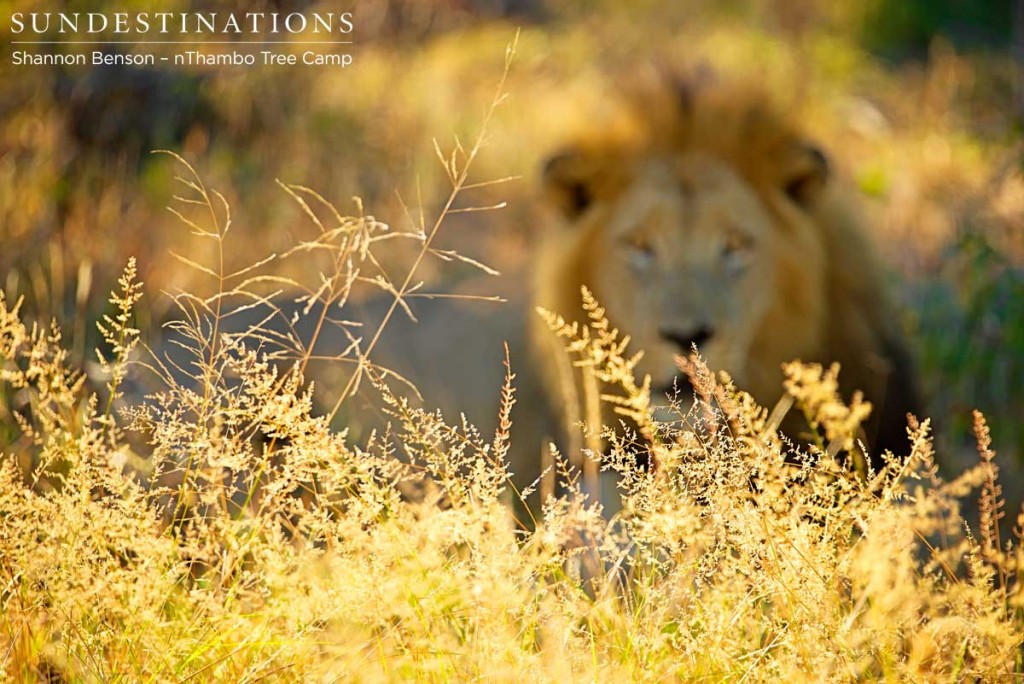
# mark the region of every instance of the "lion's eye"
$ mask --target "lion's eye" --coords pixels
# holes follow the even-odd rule
[[[749,264],[753,251],[753,239],[736,231],[729,231],[722,249],[722,259],[727,269],[735,273],[741,273]]]
[[[644,236],[631,236],[625,240],[624,249],[631,266],[639,270],[646,270],[655,262],[655,251],[651,242]]]

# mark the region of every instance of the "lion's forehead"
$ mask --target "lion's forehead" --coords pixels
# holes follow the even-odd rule
[[[737,231],[756,237],[771,233],[772,221],[756,188],[726,162],[702,155],[693,155],[672,159],[644,160],[636,164],[612,208],[610,220],[605,224],[606,231],[614,237],[625,236],[639,232],[655,237],[660,235],[667,245],[687,243],[691,249],[718,242],[731,231]]]

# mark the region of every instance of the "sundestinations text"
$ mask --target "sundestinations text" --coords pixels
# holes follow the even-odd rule
[[[354,29],[352,13],[315,12],[307,15],[302,13],[252,12],[240,13],[200,12],[78,13],[29,13],[17,12],[11,16],[11,33],[17,34],[31,33],[41,35],[53,32],[57,34],[97,34],[104,33],[145,35],[149,33],[190,35],[197,34],[277,34],[281,33],[350,34]]]

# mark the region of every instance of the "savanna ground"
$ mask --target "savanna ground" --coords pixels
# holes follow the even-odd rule
[[[1024,108],[1010,4],[905,3],[738,2],[713,11],[689,2],[510,2],[513,9],[442,1],[357,4],[356,64],[347,70],[211,69],[91,74],[0,66],[0,288],[0,598],[3,671],[13,680],[351,680],[576,679],[1006,681],[1022,675],[1020,557],[1014,533],[1024,459],[1024,192],[1019,125]],[[285,284],[359,299],[382,284],[349,282],[353,264],[399,291],[408,273],[432,289],[479,276],[478,260],[500,271],[494,291],[529,265],[531,234],[543,228],[533,179],[544,155],[578,119],[599,114],[613,85],[653,59],[671,64],[707,61],[721,74],[754,72],[797,108],[847,180],[857,187],[892,272],[932,422],[913,428],[913,448],[871,484],[845,472],[829,455],[788,466],[771,418],[709,375],[698,386],[708,402],[675,427],[646,420],[646,400],[597,324],[583,351],[633,398],[626,407],[661,449],[657,474],[635,472],[626,456],[608,461],[623,472],[624,512],[611,521],[572,482],[527,525],[512,520],[501,462],[510,434],[478,435],[394,400],[395,430],[358,443],[314,416],[298,377],[278,374],[237,344],[197,328],[205,361],[200,377],[127,414],[111,396],[145,370],[126,365],[139,331],[150,342],[174,312],[239,304],[220,291],[271,293]],[[811,415],[846,418],[823,379],[793,367],[787,392]],[[457,207],[507,206],[491,212],[444,212],[455,184]],[[822,419],[829,441],[850,427]],[[412,237],[385,240],[379,220]],[[1008,475],[1003,508],[994,463]],[[229,390],[219,379],[228,372],[243,379]]]

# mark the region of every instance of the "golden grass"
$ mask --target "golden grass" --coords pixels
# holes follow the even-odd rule
[[[130,261],[104,320],[106,401],[87,391],[82,371],[70,365],[58,330],[25,325],[19,306],[0,297],[0,382],[16,408],[6,429],[20,436],[0,463],[0,662],[10,679],[58,678],[69,681],[167,680],[520,681],[780,681],[999,681],[1022,675],[1022,539],[1003,545],[997,528],[1003,509],[987,426],[975,416],[981,462],[951,482],[937,476],[927,422],[911,421],[911,453],[889,456],[882,472],[859,473],[845,465],[865,407],[840,404],[832,370],[792,364],[780,409],[769,412],[695,358],[685,363],[699,398],[693,409],[653,415],[648,379],[633,377],[635,358],[588,292],[582,295],[591,320],[576,325],[547,314],[571,356],[621,393],[602,398],[635,427],[597,426],[610,446],[598,463],[620,475],[621,510],[613,515],[583,493],[578,472],[555,454],[560,489],[527,526],[515,522],[509,502],[526,495],[512,486],[505,456],[516,429],[507,419],[515,398],[513,368],[507,374],[497,434],[487,435],[409,403],[367,358],[374,342],[354,335],[350,356],[389,405],[393,428],[358,445],[312,412],[312,393],[301,376],[312,348],[260,325],[229,335],[220,326],[233,313],[275,301],[260,288],[282,284],[256,267],[226,274],[219,258],[208,264],[181,259],[214,282],[214,295],[179,294],[180,329],[193,361],[175,368],[158,356],[150,362],[167,386],[120,414],[113,409],[139,343],[132,321],[141,290]],[[386,227],[367,216],[344,217],[305,188],[287,189],[321,229],[319,239],[296,247],[298,253],[323,249],[336,257],[301,301],[343,305],[354,283],[368,282],[391,294],[395,310],[414,289],[415,270],[394,281],[374,268]],[[179,217],[223,253],[231,224],[227,203],[186,165]],[[436,220],[414,236],[424,257],[467,177],[478,143],[443,155],[454,194]],[[793,446],[776,431],[785,409],[795,403],[819,430],[818,446]],[[981,528],[966,530],[959,501],[980,486]],[[649,468],[637,466],[637,449],[648,452]]]
[[[821,369],[791,366],[788,395],[817,417],[839,451],[791,447],[775,430],[778,419],[697,360],[689,364],[700,402],[673,422],[654,420],[646,383],[636,383],[618,337],[592,298],[586,301],[592,320],[583,329],[552,320],[582,362],[623,391],[615,406],[638,425],[636,436],[605,428],[611,449],[601,462],[621,475],[622,511],[610,519],[578,490],[576,474],[562,464],[563,495],[547,499],[533,529],[516,528],[507,505],[511,493],[503,457],[510,435],[506,420],[496,436],[484,436],[393,397],[395,432],[368,445],[354,445],[314,416],[295,372],[280,374],[239,341],[224,361],[240,378],[232,389],[177,387],[134,412],[150,435],[154,471],[178,476],[142,487],[126,464],[129,455],[121,420],[83,392],[82,373],[67,367],[58,332],[25,327],[16,306],[0,300],[0,380],[27,399],[18,419],[36,463],[27,481],[8,456],[0,464],[1,644],[6,675],[17,680],[56,675],[71,681],[305,679],[459,681],[482,678],[543,681],[587,680],[912,681],[1002,680],[1021,673],[1021,542],[999,546],[999,491],[983,418],[976,416],[982,461],[951,483],[937,477],[926,423],[911,425],[912,451],[865,478],[842,466],[846,436],[857,428]],[[138,292],[130,264],[104,333],[115,352],[108,368],[113,392],[136,339],[128,320]],[[982,529],[964,531],[958,500],[981,485]],[[639,442],[650,448],[652,468],[638,469],[633,452]],[[509,384],[501,410],[507,413],[514,396]],[[220,367],[206,362],[209,377],[222,377]],[[411,460],[392,458],[399,447]]]
[[[118,397],[138,352],[139,283],[130,261],[103,324],[105,392],[91,394],[56,328],[30,325],[20,305],[0,295],[0,394],[6,399],[0,435],[12,436],[0,455],[0,655],[4,676],[17,681],[166,681],[340,680],[345,681],[591,681],[1006,681],[1024,675],[1020,652],[1024,631],[1021,538],[1000,540],[1001,493],[988,430],[980,413],[974,417],[981,462],[950,482],[938,477],[927,421],[910,424],[911,453],[891,456],[883,472],[859,474],[845,464],[864,408],[842,406],[827,369],[791,365],[781,406],[770,412],[696,359],[688,364],[699,399],[692,409],[652,415],[648,382],[634,377],[631,353],[592,299],[584,299],[592,319],[579,326],[549,317],[574,359],[622,392],[608,400],[635,428],[590,425],[610,446],[597,465],[619,473],[621,501],[614,516],[581,492],[580,475],[558,454],[553,461],[562,486],[528,525],[515,521],[510,503],[519,498],[504,458],[516,428],[506,420],[515,395],[511,367],[495,436],[415,407],[370,357],[375,336],[347,328],[353,346],[333,361],[358,367],[391,409],[392,429],[358,444],[312,411],[312,390],[303,381],[313,344],[262,325],[226,335],[219,324],[239,310],[272,305],[282,289],[302,291],[302,302],[342,306],[360,284],[382,289],[394,298],[393,313],[417,287],[417,266],[436,249],[433,239],[467,182],[483,132],[474,143],[441,153],[450,194],[433,221],[407,216],[409,230],[393,232],[369,215],[346,216],[306,187],[284,187],[318,232],[273,260],[319,258],[326,266],[312,284],[285,279],[259,259],[253,268],[226,266],[231,222],[227,202],[187,167],[178,212],[210,259],[185,260],[197,288],[174,297],[191,362],[178,368],[160,355],[147,361],[165,386],[146,400]],[[790,403],[812,416],[820,432],[815,446],[791,445],[775,430]],[[391,279],[384,253],[396,236],[412,244],[412,268]],[[980,488],[980,527],[967,529],[961,501]],[[636,449],[649,450],[651,468],[637,468]],[[344,403],[352,387],[328,402]],[[337,324],[324,316],[312,328]]]

